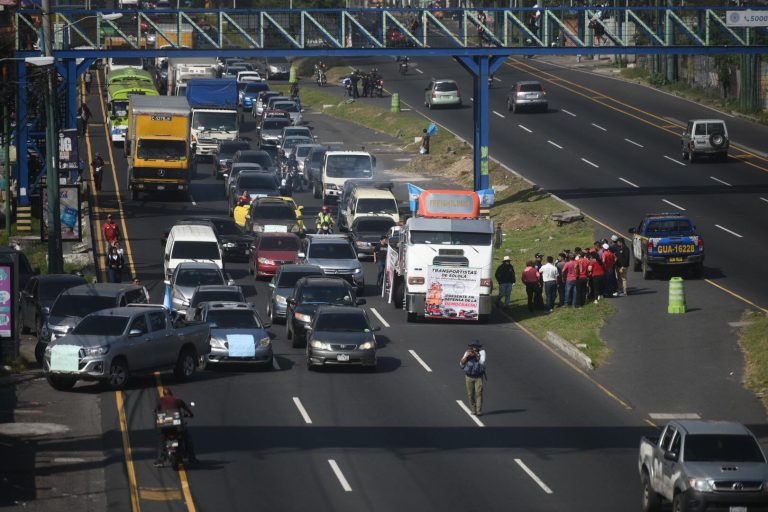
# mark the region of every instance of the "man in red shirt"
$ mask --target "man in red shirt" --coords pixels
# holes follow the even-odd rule
[[[584,252],[581,252],[576,261],[577,268],[578,270],[576,286],[577,290],[576,295],[577,302],[576,305],[577,309],[585,304],[586,300],[588,277],[588,268],[589,262]]]
[[[610,246],[606,243],[603,246],[602,261],[605,272],[604,283],[604,296],[612,296],[616,289],[616,281],[615,268],[616,258],[614,253],[610,250]]]
[[[540,289],[540,273],[536,268],[533,261],[528,261],[522,275],[522,281],[525,285],[526,288],[528,308],[530,312],[534,312],[534,300]]]
[[[604,276],[605,272],[603,265],[597,252],[590,252],[588,263],[588,271],[590,278],[592,295],[594,299],[594,303],[597,304],[599,300],[603,297]]]
[[[115,222],[112,214],[108,214],[107,218],[107,222],[103,226],[103,236],[108,247],[112,246],[113,242],[120,241],[121,237],[120,230]]]
[[[177,410],[183,414],[185,413],[190,417],[195,417],[191,410],[183,400],[175,397],[169,388],[164,388],[162,396],[158,400],[155,410],[156,413]],[[192,463],[198,463],[194,450],[191,437],[187,429],[183,428],[179,434],[182,439],[186,457]],[[154,465],[158,467],[163,465],[163,460],[166,437],[165,433],[161,431],[158,446],[158,456]]]
[[[567,262],[563,268],[563,278],[565,281],[565,306],[576,306],[576,285],[578,272],[573,253],[567,255]]]

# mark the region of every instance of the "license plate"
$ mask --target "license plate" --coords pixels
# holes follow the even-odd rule
[[[350,361],[349,360],[349,355],[345,354],[338,354],[337,357],[337,361],[344,362]]]
[[[729,512],[746,512],[748,511],[747,507],[737,506],[732,506],[730,507],[729,508]]]
[[[675,263],[684,261],[684,258],[682,257],[670,257],[669,259],[668,257],[668,262]]]
[[[165,186],[163,185],[158,185],[157,188],[157,190],[164,190],[165,188]]]
[[[537,94],[535,93],[530,93],[526,95],[526,98],[530,99],[534,99],[537,98]]]

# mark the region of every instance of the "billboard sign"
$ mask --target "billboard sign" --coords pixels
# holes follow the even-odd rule
[[[79,169],[80,166],[78,152],[78,133],[77,129],[65,129],[59,131],[59,170],[74,170]]]
[[[428,266],[427,289],[425,303],[425,316],[433,318],[441,318],[455,320],[478,320],[479,316],[481,269],[468,267]]]
[[[479,214],[480,200],[478,194],[472,191],[448,190],[426,190],[422,192],[418,202],[418,215],[424,217],[468,218],[477,218]]]
[[[60,185],[59,190],[61,233],[61,240],[66,241],[82,241],[82,216],[80,196],[80,189],[78,185]],[[41,187],[42,208],[41,219],[41,240],[47,240],[48,230],[48,197],[46,187]]]
[[[730,27],[768,27],[768,10],[763,10],[759,11],[748,9],[749,10],[731,11],[726,11],[726,25]]]
[[[0,337],[11,337],[13,332],[12,328],[13,324],[13,265],[9,264],[2,264],[0,267]]]

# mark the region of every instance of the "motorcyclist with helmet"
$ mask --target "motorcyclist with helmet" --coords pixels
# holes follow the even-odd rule
[[[328,233],[330,233],[333,227],[333,220],[329,210],[328,206],[322,206],[321,212],[319,212],[317,217],[316,226],[317,233],[323,233],[323,224],[326,224],[328,228]]]
[[[178,411],[182,414],[191,418],[195,416],[184,400],[175,397],[170,388],[164,388],[162,395],[158,400],[155,410],[155,414],[162,412]],[[187,429],[183,428],[179,430],[179,435],[184,456],[190,463],[200,463],[196,457],[191,437]],[[166,433],[161,430],[158,443],[158,454],[157,459],[154,464],[155,468],[164,465],[164,451],[167,438]]]

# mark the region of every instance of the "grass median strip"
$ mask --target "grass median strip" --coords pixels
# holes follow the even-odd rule
[[[491,184],[496,189],[496,204],[491,210],[491,216],[497,224],[501,224],[504,234],[502,247],[495,252],[494,269],[505,255],[511,256],[518,278],[518,284],[513,288],[512,302],[507,311],[516,320],[542,339],[548,331],[552,331],[582,349],[598,367],[609,352],[599,335],[599,331],[614,310],[609,301],[588,305],[580,309],[557,308],[551,315],[543,312],[529,313],[524,290],[519,280],[526,261],[531,260],[537,252],[554,257],[565,248],[590,247],[595,239],[595,226],[589,221],[580,221],[559,226],[550,218],[552,214],[570,209],[546,192],[511,173],[495,162],[490,163]],[[306,84],[301,90],[302,106],[339,119],[355,123],[399,139],[403,148],[415,152],[419,144],[414,141],[431,122],[414,111],[393,113],[369,102],[364,97],[353,101],[329,90]],[[397,170],[406,174],[427,175],[449,181],[465,188],[471,188],[473,179],[471,146],[442,128],[431,140],[430,155],[418,155]],[[329,84],[334,84],[346,69],[334,68],[328,71]]]
[[[749,323],[740,330],[740,345],[745,354],[746,362],[746,386],[759,397],[765,407],[768,408],[768,315],[759,312],[749,311],[744,313],[741,320]]]

